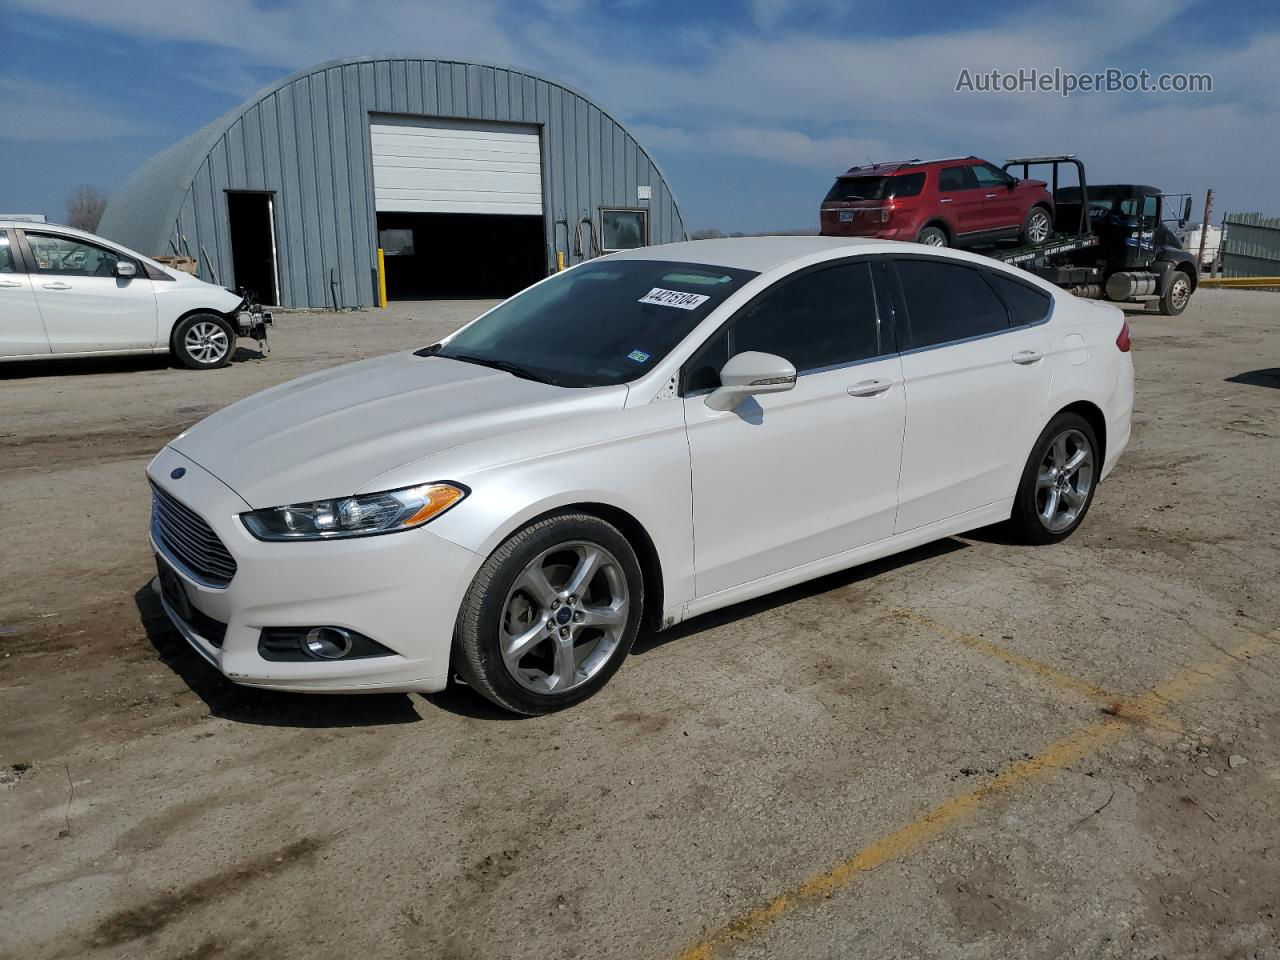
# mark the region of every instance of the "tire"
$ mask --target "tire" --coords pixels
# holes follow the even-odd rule
[[[1077,529],[1089,510],[1096,489],[1101,466],[1096,435],[1087,420],[1075,413],[1063,412],[1054,417],[1039,436],[1023,471],[1015,497],[1010,525],[1018,539],[1031,544],[1047,544],[1063,540]],[[1084,456],[1072,470],[1072,461],[1082,450]],[[1058,472],[1064,465],[1066,474]]]
[[[940,228],[935,226],[926,226],[919,233],[916,238],[916,242],[924,245],[945,247],[949,246],[949,241],[946,232]]]
[[[592,696],[609,681],[629,654],[642,621],[644,585],[641,567],[632,546],[617,528],[592,514],[566,513],[549,517],[525,527],[494,551],[476,575],[461,606],[454,634],[454,665],[464,682],[500,707],[518,714],[537,715],[564,709]],[[584,586],[573,587],[572,580],[586,571],[584,564],[591,557],[598,558]]]
[[[236,336],[229,323],[222,317],[213,313],[198,313],[185,318],[178,323],[173,332],[171,349],[175,358],[186,368],[200,370],[213,369],[227,365],[230,361],[235,348]]]
[[[1159,300],[1159,312],[1166,316],[1177,316],[1183,313],[1189,303],[1193,290],[1191,278],[1186,271],[1175,269],[1165,292]]]
[[[1022,244],[1036,244],[1045,242],[1049,237],[1052,231],[1052,221],[1049,213],[1043,206],[1035,206],[1028,213],[1023,224],[1019,239]]]

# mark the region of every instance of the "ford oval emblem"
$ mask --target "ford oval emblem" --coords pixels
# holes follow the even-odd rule
[[[182,478],[186,473],[186,469],[183,467],[175,467],[170,474],[170,478],[176,480]]]

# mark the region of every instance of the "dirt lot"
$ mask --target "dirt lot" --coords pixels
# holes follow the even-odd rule
[[[1138,401],[1134,441],[1079,534],[1060,546],[1030,550],[981,531],[642,637],[634,657],[601,696],[563,715],[518,721],[495,713],[463,689],[425,697],[309,698],[242,691],[219,678],[168,628],[150,592],[145,461],[185,425],[250,391],[338,362],[427,342],[478,310],[477,303],[436,303],[354,314],[281,314],[269,359],[244,358],[224,371],[190,374],[153,359],[7,368],[0,377],[0,955],[16,957],[505,957],[1280,958],[1280,373],[1280,296],[1206,290],[1181,319],[1134,314]]]

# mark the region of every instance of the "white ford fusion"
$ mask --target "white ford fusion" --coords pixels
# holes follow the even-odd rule
[[[176,438],[147,468],[153,491],[152,536],[164,609],[192,646],[234,682],[260,687],[317,692],[440,690],[453,674],[504,708],[531,715],[575,704],[603,686],[625,659],[643,622],[659,630],[695,615],[914,546],[1003,520],[1033,544],[1057,541],[1074,532],[1129,439],[1133,384],[1128,327],[1115,307],[1080,300],[1000,262],[957,251],[882,241],[795,237],[703,241],[646,248],[584,263],[525,290],[434,345],[310,375],[235,403]]]

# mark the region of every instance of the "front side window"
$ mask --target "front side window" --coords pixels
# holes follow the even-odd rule
[[[632,381],[652,369],[730,295],[757,274],[751,271],[676,262],[609,258],[590,262],[557,275],[507,300],[442,344],[420,352],[499,368],[525,377],[568,387],[604,386]]]
[[[605,252],[634,249],[647,245],[647,212],[642,210],[601,209],[602,247]]]
[[[89,277],[114,277],[116,263],[123,258],[119,255],[102,247],[68,237],[46,234],[27,232],[26,237],[36,263],[37,270],[41,273]]]
[[[1002,331],[1009,328],[1008,312],[979,270],[939,259],[903,259],[895,263],[907,311],[907,331],[905,349],[917,349]]]
[[[979,186],[985,187],[1006,186],[1011,182],[1011,178],[1001,170],[988,163],[973,165],[972,171]]]
[[[10,244],[10,238],[7,231],[0,230],[0,273],[12,273],[17,272],[12,248]]]
[[[866,261],[834,265],[779,282],[742,310],[699,351],[690,365],[685,382],[685,393],[719,386],[719,371],[731,356],[750,351],[773,354],[789,361],[801,373],[873,358],[881,354],[876,303],[869,265]]]

